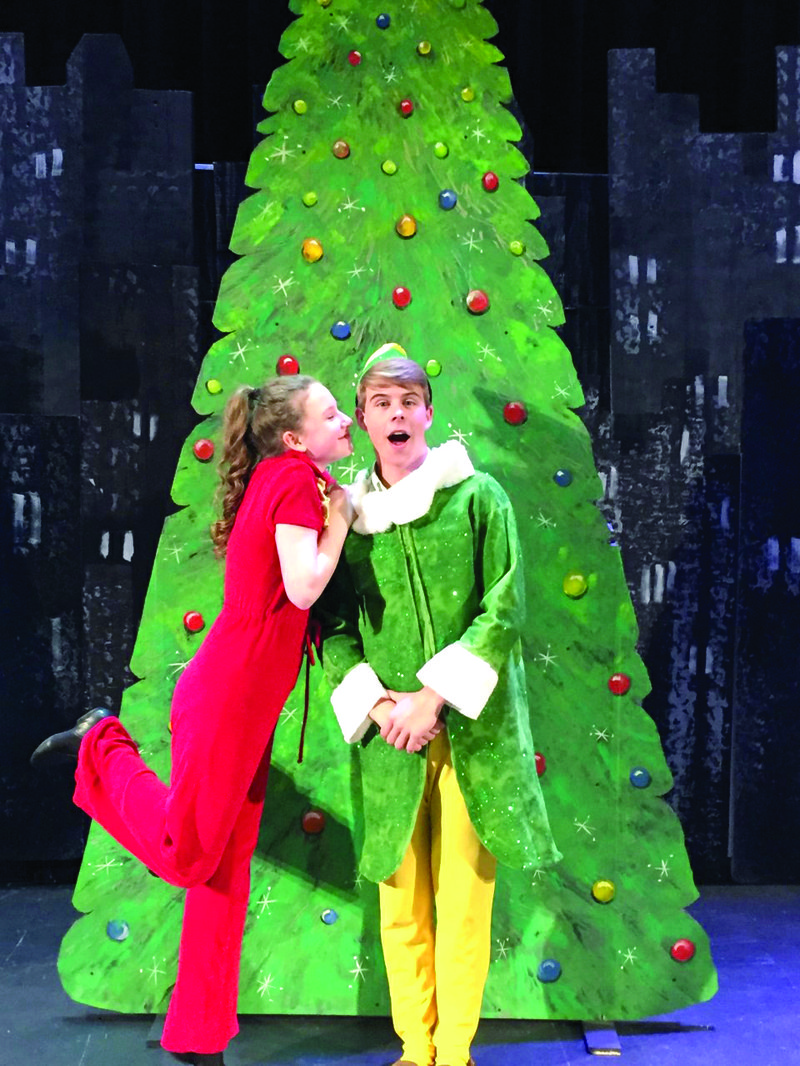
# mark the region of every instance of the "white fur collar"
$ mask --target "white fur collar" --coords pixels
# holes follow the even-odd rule
[[[367,534],[385,532],[393,525],[403,525],[422,517],[430,510],[436,490],[457,485],[475,472],[465,447],[458,440],[452,440],[430,450],[420,466],[394,485],[381,491],[375,490],[371,483],[371,469],[360,472],[355,483],[347,488],[356,513],[352,528],[356,533]]]

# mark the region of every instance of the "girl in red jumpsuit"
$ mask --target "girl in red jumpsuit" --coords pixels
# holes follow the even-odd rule
[[[161,1044],[181,1061],[209,1066],[223,1066],[222,1051],[238,1030],[236,1011],[241,944],[248,902],[251,858],[256,845],[276,721],[298,677],[307,630],[308,610],[332,576],[351,518],[347,497],[326,472],[327,465],[352,453],[348,419],[324,385],[304,376],[278,378],[259,389],[241,388],[226,406],[222,517],[211,530],[217,553],[226,557],[223,609],[176,686],[172,703],[172,781],[167,788],[139,757],[137,746],[116,716],[101,708],[84,715],[72,729],[49,738],[34,752],[33,763],[77,755],[75,802],[159,877],[187,890],[177,973]]]

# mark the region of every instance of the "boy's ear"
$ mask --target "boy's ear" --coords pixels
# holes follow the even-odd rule
[[[364,413],[362,408],[356,407],[355,411],[355,415],[356,421],[360,429],[366,431],[367,429],[364,417]]]
[[[426,431],[431,427],[434,415],[434,409],[432,405],[428,405],[426,413],[427,416],[426,421]]]

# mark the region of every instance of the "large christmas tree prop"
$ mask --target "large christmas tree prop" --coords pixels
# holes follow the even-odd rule
[[[299,368],[324,380],[346,406],[364,354],[393,339],[426,367],[434,382],[434,444],[455,437],[465,442],[477,466],[494,473],[512,496],[523,540],[528,582],[527,664],[533,732],[550,818],[564,861],[554,870],[500,871],[485,1015],[533,1018],[632,1018],[668,1011],[711,996],[717,985],[706,936],[683,909],[696,895],[678,822],[661,797],[672,783],[653,723],[640,706],[649,682],[635,650],[637,631],[619,556],[594,501],[601,493],[587,433],[572,409],[583,403],[571,359],[554,329],[564,320],[560,302],[539,261],[548,250],[532,224],[538,209],[520,183],[528,164],[509,142],[520,138],[518,123],[503,106],[512,95],[499,51],[487,42],[497,25],[477,0],[423,0],[365,11],[362,0],[291,0],[298,18],[284,34],[280,50],[291,61],[276,71],[265,94],[264,139],[253,153],[246,181],[256,191],[240,207],[231,247],[241,256],[225,275],[214,321],[227,335],[206,355],[193,404],[207,418],[185,445],[174,483],[174,500],[184,508],[165,524],[132,665],[139,681],[126,692],[121,715],[154,767],[168,777],[170,694],[220,606],[222,572],[208,541],[222,408],[233,387]],[[299,685],[279,724],[244,945],[240,1005],[241,1012],[386,1013],[388,1004],[377,933],[377,892],[356,870],[357,806],[351,793],[350,757],[328,707],[328,690],[318,666],[311,676],[311,713],[304,764],[296,764],[303,696]],[[74,897],[82,916],[65,938],[59,963],[64,987],[77,1001],[133,1012],[163,1010],[174,978],[182,893],[153,878],[95,825]],[[345,482],[371,457],[365,434],[356,434],[357,456],[334,472]]]

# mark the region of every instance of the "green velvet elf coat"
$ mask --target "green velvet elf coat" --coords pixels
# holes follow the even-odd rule
[[[367,714],[387,688],[409,692],[427,684],[448,702],[447,726],[457,778],[473,824],[482,841],[501,863],[517,868],[540,868],[558,861],[535,768],[520,638],[524,615],[524,580],[515,520],[506,493],[490,475],[475,472],[462,444],[452,441],[430,451],[421,467],[386,490],[370,472],[363,472],[350,491],[357,514],[337,571],[317,608],[324,634],[323,662],[334,691],[331,700],[346,740],[355,743],[354,788],[363,805],[362,873],[370,880],[383,881],[397,869],[409,844],[424,787],[426,751],[412,755],[385,744]]]

